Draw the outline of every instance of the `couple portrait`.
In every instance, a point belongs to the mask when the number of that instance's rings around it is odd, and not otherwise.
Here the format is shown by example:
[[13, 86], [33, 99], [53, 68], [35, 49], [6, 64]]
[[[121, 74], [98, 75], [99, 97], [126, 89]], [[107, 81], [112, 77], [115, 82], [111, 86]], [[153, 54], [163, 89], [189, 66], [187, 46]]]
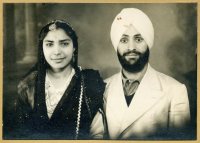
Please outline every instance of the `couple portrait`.
[[3, 3], [3, 103], [3, 140], [130, 140], [197, 140], [197, 3], [107, 3], [12, 3]]

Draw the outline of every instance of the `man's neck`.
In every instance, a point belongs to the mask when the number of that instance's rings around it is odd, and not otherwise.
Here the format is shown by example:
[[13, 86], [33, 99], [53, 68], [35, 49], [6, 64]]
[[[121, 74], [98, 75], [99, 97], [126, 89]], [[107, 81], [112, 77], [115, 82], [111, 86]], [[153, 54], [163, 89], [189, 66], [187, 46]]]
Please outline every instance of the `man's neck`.
[[145, 74], [148, 67], [148, 65], [147, 63], [141, 71], [134, 72], [130, 72], [124, 69], [122, 69], [123, 74], [126, 78], [131, 80], [142, 79], [144, 75]]

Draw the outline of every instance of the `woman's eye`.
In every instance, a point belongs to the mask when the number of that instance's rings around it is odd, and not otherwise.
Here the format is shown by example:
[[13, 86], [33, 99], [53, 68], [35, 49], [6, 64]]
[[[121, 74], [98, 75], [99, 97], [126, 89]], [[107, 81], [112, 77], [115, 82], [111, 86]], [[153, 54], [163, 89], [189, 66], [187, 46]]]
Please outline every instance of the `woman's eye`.
[[52, 47], [53, 45], [53, 43], [46, 43], [47, 48], [48, 47]]
[[127, 43], [128, 41], [128, 39], [126, 38], [121, 38], [120, 42], [123, 43]]
[[68, 46], [70, 44], [67, 42], [65, 42], [60, 44], [63, 46]]

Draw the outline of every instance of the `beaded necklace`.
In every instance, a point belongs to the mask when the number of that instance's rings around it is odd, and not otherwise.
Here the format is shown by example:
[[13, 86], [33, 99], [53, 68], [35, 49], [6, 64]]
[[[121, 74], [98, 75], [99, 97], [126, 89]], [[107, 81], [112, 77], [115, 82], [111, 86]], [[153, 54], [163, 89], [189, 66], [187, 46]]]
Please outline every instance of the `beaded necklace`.
[[[79, 132], [80, 128], [80, 124], [81, 112], [82, 108], [81, 110], [83, 96], [84, 90], [84, 78], [82, 74], [81, 75], [81, 86], [80, 93], [79, 102], [78, 106], [79, 104], [78, 109], [77, 119], [76, 130], [75, 139], [78, 139]], [[80, 66], [79, 65], [80, 73], [82, 70]]]

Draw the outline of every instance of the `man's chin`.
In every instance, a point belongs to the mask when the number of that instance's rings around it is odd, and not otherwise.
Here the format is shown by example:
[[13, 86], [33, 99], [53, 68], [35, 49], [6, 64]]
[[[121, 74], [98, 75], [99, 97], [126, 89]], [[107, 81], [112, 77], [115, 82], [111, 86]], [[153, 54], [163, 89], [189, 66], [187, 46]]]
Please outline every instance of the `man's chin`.
[[135, 73], [133, 72], [138, 72], [142, 71], [142, 70], [145, 66], [147, 64], [142, 65], [132, 64], [128, 64], [121, 66], [127, 71], [131, 72]]
[[140, 63], [142, 62], [137, 59], [132, 60], [134, 59], [130, 60], [124, 60], [124, 61], [123, 65], [121, 62], [122, 67], [126, 70], [130, 72], [138, 72], [142, 70], [147, 63], [148, 62]]
[[131, 58], [126, 56], [122, 56], [118, 53], [120, 52], [117, 52], [117, 55], [120, 63], [123, 68], [128, 71], [133, 72], [138, 72], [142, 70], [148, 62], [149, 56], [149, 49], [147, 49], [147, 51], [143, 54], [142, 54], [136, 58], [137, 57]]
[[134, 66], [137, 62], [139, 60], [133, 59], [129, 60], [126, 60], [126, 64], [130, 66]]

